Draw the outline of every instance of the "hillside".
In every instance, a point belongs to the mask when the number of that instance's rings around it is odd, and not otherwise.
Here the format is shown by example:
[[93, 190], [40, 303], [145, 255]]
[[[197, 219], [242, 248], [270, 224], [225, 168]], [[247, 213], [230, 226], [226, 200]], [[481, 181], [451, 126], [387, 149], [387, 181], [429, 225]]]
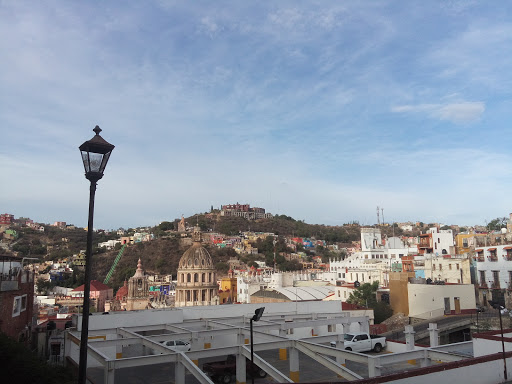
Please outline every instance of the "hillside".
[[[126, 247], [113, 275], [108, 284], [114, 288], [117, 288], [123, 285], [123, 281], [131, 277], [135, 272], [139, 257], [141, 260], [142, 266], [146, 273], [153, 274], [171, 274], [176, 277], [179, 260], [183, 254], [190, 246], [183, 243], [186, 242], [173, 237], [164, 237], [148, 242], [143, 242], [134, 244]], [[104, 280], [114, 261], [118, 251], [109, 251], [94, 255], [92, 267], [92, 278], [100, 281]], [[230, 257], [237, 254], [231, 249], [219, 249], [206, 246], [212, 256], [214, 264], [226, 262]]]
[[[237, 235], [243, 231], [270, 232], [280, 234], [279, 251], [287, 249], [283, 241], [284, 236], [315, 238], [325, 240], [329, 243], [347, 243], [360, 238], [360, 227], [356, 225], [332, 226], [314, 225], [283, 215], [279, 215], [269, 219], [251, 221], [238, 217], [223, 217], [214, 213], [193, 216], [186, 219], [188, 226], [199, 225], [203, 231], [217, 232], [227, 235]], [[163, 222], [150, 230], [156, 237], [154, 241], [138, 243], [127, 247], [109, 283], [114, 288], [121, 286], [124, 280], [132, 276], [135, 272], [137, 261], [141, 257], [144, 270], [149, 273], [168, 274], [176, 275], [179, 260], [188, 246], [167, 230], [177, 229], [177, 220], [170, 222]], [[19, 237], [14, 241], [8, 241], [12, 251], [23, 257], [35, 257], [43, 260], [70, 260], [72, 256], [86, 249], [86, 231], [80, 228], [74, 229], [45, 226], [45, 232], [39, 232], [27, 227], [15, 227]], [[114, 233], [108, 234], [101, 231], [93, 235], [93, 253], [92, 278], [100, 281], [104, 280], [113, 263], [118, 251], [107, 251], [97, 248], [98, 243], [120, 237]], [[227, 259], [231, 256], [237, 256], [233, 249], [221, 249], [214, 247], [208, 248], [218, 269], [225, 271]], [[271, 240], [269, 244], [257, 244], [261, 252], [266, 254], [267, 259], [271, 257]], [[265, 255], [247, 257], [246, 262], [256, 259], [265, 260]], [[73, 285], [81, 281], [80, 277], [73, 277]], [[136, 230], [130, 230], [131, 234]]]

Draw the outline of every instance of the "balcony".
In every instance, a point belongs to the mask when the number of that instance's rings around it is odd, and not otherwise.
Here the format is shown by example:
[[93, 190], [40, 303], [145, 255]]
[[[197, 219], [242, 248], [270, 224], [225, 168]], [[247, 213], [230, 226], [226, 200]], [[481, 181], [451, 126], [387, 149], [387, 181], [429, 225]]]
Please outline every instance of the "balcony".
[[484, 283], [480, 283], [478, 287], [478, 288], [482, 289], [486, 289], [488, 288], [487, 283], [483, 282]]
[[503, 256], [506, 261], [512, 261], [512, 253], [508, 253], [507, 251], [507, 254]]
[[490, 254], [492, 255], [488, 256], [488, 260], [491, 262], [497, 262], [498, 260], [498, 258], [496, 254]]
[[485, 257], [483, 255], [482, 253], [482, 255], [478, 255], [477, 260], [479, 262], [483, 262], [485, 261]]
[[491, 289], [501, 289], [500, 287], [500, 283], [498, 282], [493, 282], [489, 285], [491, 285]]

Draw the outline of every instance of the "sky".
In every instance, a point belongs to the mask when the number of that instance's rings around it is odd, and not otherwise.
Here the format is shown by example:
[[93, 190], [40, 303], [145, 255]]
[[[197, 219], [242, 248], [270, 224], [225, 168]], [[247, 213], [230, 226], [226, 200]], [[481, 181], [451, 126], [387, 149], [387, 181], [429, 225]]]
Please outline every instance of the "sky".
[[512, 2], [476, 1], [222, 1], [59, 1], [31, 2], [0, 0], [0, 175], [0, 211], [44, 223], [59, 221], [87, 227], [89, 187], [77, 147], [94, 136], [92, 129], [99, 124], [104, 139], [116, 146], [96, 191], [94, 227], [107, 229], [150, 226], [237, 202], [265, 208], [270, 213], [287, 215], [309, 223], [337, 225], [355, 221], [368, 226], [377, 222], [376, 206], [383, 208], [384, 222], [422, 221], [464, 225], [479, 225], [512, 212], [512, 136], [510, 129], [512, 110]]

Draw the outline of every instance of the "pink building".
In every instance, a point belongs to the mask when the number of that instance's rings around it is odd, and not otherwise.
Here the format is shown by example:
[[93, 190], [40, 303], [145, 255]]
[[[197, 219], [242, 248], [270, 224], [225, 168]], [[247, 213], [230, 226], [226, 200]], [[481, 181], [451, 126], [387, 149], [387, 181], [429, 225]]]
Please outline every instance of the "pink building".
[[0, 214], [0, 225], [9, 225], [13, 223], [14, 221], [14, 215], [9, 214], [5, 213], [6, 214]]
[[[95, 300], [96, 304], [95, 305], [96, 311], [101, 312], [105, 311], [105, 301], [113, 299], [113, 289], [106, 285], [96, 280], [92, 280], [90, 284], [90, 298]], [[71, 293], [72, 296], [79, 297], [83, 297], [84, 285], [81, 285], [73, 290]]]

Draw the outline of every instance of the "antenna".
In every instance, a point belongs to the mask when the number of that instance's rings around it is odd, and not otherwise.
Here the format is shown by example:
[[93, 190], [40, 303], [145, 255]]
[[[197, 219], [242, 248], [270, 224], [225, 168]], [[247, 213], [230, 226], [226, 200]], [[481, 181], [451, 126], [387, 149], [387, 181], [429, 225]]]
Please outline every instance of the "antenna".
[[380, 225], [380, 209], [378, 205], [376, 209], [377, 213], [377, 224]]
[[384, 212], [383, 214], [384, 208], [381, 207], [382, 217], [382, 224], [384, 225], [385, 222], [384, 217]]

